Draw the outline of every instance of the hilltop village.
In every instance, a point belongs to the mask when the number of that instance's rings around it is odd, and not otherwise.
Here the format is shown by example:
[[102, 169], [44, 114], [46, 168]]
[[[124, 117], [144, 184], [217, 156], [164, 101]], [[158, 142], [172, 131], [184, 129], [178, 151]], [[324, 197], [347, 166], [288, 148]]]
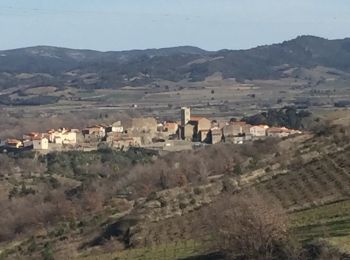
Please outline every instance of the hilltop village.
[[132, 118], [125, 120], [116, 122], [110, 125], [100, 124], [87, 127], [83, 129], [71, 129], [65, 128], [51, 129], [44, 133], [34, 132], [28, 133], [17, 139], [8, 139], [0, 142], [2, 152], [12, 152], [28, 150], [40, 151], [44, 153], [55, 151], [63, 151], [72, 150], [89, 151], [107, 147], [121, 150], [125, 150], [131, 147], [140, 147], [148, 149], [170, 151], [175, 151], [188, 150], [208, 144], [214, 144], [222, 142], [238, 144], [243, 144], [244, 142], [271, 137], [275, 137], [280, 138], [296, 134], [302, 134], [299, 130], [288, 129], [284, 127], [270, 127], [267, 125], [250, 125], [243, 121], [238, 121], [234, 119], [227, 121], [211, 120], [205, 117], [191, 115], [191, 110], [187, 107], [181, 107], [181, 121], [173, 121], [159, 122], [154, 118], [150, 117], [144, 118]]

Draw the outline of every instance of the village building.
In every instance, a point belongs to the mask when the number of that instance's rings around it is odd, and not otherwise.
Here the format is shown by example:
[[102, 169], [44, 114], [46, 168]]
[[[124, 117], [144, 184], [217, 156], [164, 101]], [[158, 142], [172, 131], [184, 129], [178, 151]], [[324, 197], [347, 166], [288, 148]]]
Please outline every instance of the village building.
[[123, 133], [124, 129], [124, 128], [121, 123], [121, 121], [117, 121], [117, 122], [112, 123], [112, 125], [106, 127], [105, 130], [106, 133], [112, 132], [115, 133]]
[[22, 141], [21, 141], [17, 139], [7, 139], [6, 144], [7, 147], [19, 149], [19, 148], [23, 147], [23, 145]]
[[113, 141], [114, 140], [121, 137], [122, 135], [122, 133], [110, 132], [108, 132], [106, 136], [105, 142], [106, 141], [108, 143], [112, 143]]
[[49, 148], [49, 142], [48, 138], [44, 137], [43, 138], [37, 137], [32, 140], [33, 145], [33, 149], [36, 150], [48, 150]]
[[63, 144], [69, 144], [73, 145], [77, 143], [77, 131], [80, 131], [78, 130], [74, 130], [63, 128], [59, 128], [61, 129], [55, 130], [53, 129], [48, 131], [48, 138], [49, 142], [62, 145]]
[[141, 138], [139, 137], [131, 137], [123, 136], [125, 137], [121, 137], [115, 138], [112, 142], [112, 147], [115, 148], [120, 149], [122, 150], [127, 149], [131, 147], [139, 147], [142, 145], [141, 142]]
[[253, 125], [248, 124], [245, 122], [241, 122], [242, 132], [242, 134], [246, 136], [250, 135], [251, 137], [251, 133], [250, 130], [252, 126]]
[[181, 138], [181, 139], [189, 141], [193, 141], [192, 140], [194, 137], [194, 125], [188, 124], [184, 125], [186, 126], [181, 126], [179, 133]]
[[106, 132], [106, 127], [102, 125], [93, 125], [95, 126], [90, 126], [83, 129], [82, 131], [83, 135], [94, 135], [99, 137], [102, 138], [105, 136]]
[[190, 120], [187, 124], [193, 125], [194, 126], [193, 131], [193, 141], [195, 141], [204, 142], [208, 137], [211, 127], [211, 121], [204, 117], [198, 116], [192, 116], [191, 115]]
[[106, 134], [106, 128], [109, 126], [101, 125], [96, 125], [88, 127], [87, 127], [82, 130], [82, 132], [84, 139], [85, 142], [98, 142], [105, 138]]
[[23, 141], [22, 139], [23, 147], [27, 148], [33, 146], [33, 141], [32, 140], [24, 139]]
[[197, 116], [191, 116], [190, 109], [191, 108], [183, 107], [181, 109], [181, 126], [179, 126], [179, 137], [184, 140], [189, 140], [193, 141], [204, 142], [209, 140], [209, 136], [210, 130], [212, 127], [212, 122], [206, 118], [205, 117]]
[[240, 125], [234, 124], [230, 124], [226, 126], [224, 126], [223, 130], [223, 134], [225, 138], [236, 136], [238, 136], [242, 134], [243, 133], [242, 128]]
[[280, 138], [288, 136], [291, 134], [291, 130], [288, 129], [284, 127], [272, 127], [267, 130], [267, 136], [272, 137], [278, 137]]
[[125, 130], [129, 133], [142, 133], [151, 133], [149, 134], [156, 133], [157, 131], [157, 123], [156, 119], [152, 117], [147, 117], [149, 118], [133, 118], [123, 121], [124, 130]]
[[221, 129], [222, 129], [226, 126], [228, 125], [227, 121], [226, 121], [221, 120], [217, 121], [217, 127]]
[[259, 126], [254, 126], [250, 127], [250, 134], [254, 137], [263, 137], [267, 135], [267, 129], [270, 128], [266, 125], [257, 125]]
[[223, 134], [224, 138], [230, 138], [238, 136], [241, 136], [250, 135], [250, 128], [253, 127], [245, 122], [239, 121], [229, 121], [231, 122], [227, 125], [223, 127]]
[[25, 134], [22, 136], [23, 140], [29, 140], [31, 141], [35, 138], [39, 137], [41, 134], [37, 132], [32, 132]]
[[214, 128], [213, 127], [210, 131], [210, 143], [212, 144], [216, 144], [221, 142], [222, 140], [222, 130], [218, 127]]
[[205, 130], [209, 130], [211, 127], [211, 121], [204, 117], [198, 116], [192, 116], [191, 115], [190, 120], [188, 123], [195, 125], [197, 133], [198, 132]]
[[178, 124], [174, 122], [165, 122], [163, 126], [163, 131], [168, 133], [169, 135], [173, 135], [177, 133], [178, 129]]
[[184, 107], [182, 107], [181, 110], [181, 126], [185, 126], [190, 120], [191, 115], [190, 108]]

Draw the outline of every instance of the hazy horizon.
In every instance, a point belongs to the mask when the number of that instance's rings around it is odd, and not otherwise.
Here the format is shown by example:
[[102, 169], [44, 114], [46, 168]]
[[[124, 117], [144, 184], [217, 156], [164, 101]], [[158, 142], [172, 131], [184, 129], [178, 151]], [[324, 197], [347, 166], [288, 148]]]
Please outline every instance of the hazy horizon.
[[300, 0], [293, 1], [269, 0], [265, 1], [251, 0], [240, 2], [229, 0], [180, 0], [169, 2], [162, 0], [151, 0], [141, 4], [137, 1], [106, 0], [102, 2], [97, 0], [84, 1], [80, 0], [71, 1], [67, 0], [54, 1], [28, 0], [2, 0], [0, 6], [0, 32], [3, 37], [0, 43], [0, 50], [5, 50], [36, 46], [53, 46], [76, 49], [83, 49], [103, 51], [115, 51], [186, 46], [193, 46], [212, 51], [223, 49], [245, 49], [289, 40], [301, 35], [311, 35], [329, 39], [342, 39], [350, 36], [348, 30], [350, 23], [348, 16], [350, 9], [350, 2], [343, 0], [337, 0], [330, 2], [311, 0], [307, 2]]
[[227, 49], [228, 50], [244, 50], [253, 48], [266, 45], [277, 44], [282, 43], [283, 41], [287, 41], [295, 39], [298, 37], [303, 36], [307, 36], [323, 38], [329, 40], [342, 40], [350, 37], [338, 38], [330, 39], [315, 35], [299, 35], [295, 37], [290, 39], [285, 39], [285, 40], [278, 42], [273, 42], [265, 44], [262, 44], [254, 46], [247, 48], [235, 49], [225, 48], [214, 50], [208, 50], [197, 46], [189, 45], [168, 46], [161, 47], [157, 48], [141, 48], [131, 49], [111, 50], [101, 50], [85, 48], [74, 48], [67, 46], [46, 45], [39, 45], [25, 46], [16, 48], [8, 49], [0, 49], [0, 51], [9, 51], [19, 49], [31, 48], [40, 47], [53, 47], [67, 49], [93, 51], [104, 52], [125, 51], [134, 51], [154, 49], [165, 49], [169, 48], [188, 47], [198, 48], [207, 51], [218, 51]]

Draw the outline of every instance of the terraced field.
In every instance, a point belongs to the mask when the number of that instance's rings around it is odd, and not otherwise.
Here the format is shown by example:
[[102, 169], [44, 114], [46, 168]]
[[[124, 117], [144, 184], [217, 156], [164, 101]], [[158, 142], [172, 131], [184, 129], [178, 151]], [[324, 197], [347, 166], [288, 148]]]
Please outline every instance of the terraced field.
[[[311, 154], [319, 150], [319, 155], [305, 163], [300, 162], [300, 165], [292, 165], [287, 173], [274, 176], [273, 178], [255, 185], [256, 189], [263, 194], [277, 198], [288, 211], [291, 217], [291, 225], [297, 237], [302, 241], [308, 241], [314, 238], [326, 238], [335, 242], [337, 237], [341, 236], [350, 235], [350, 160], [350, 146], [337, 147], [333, 144], [324, 144], [320, 150], [319, 143], [315, 143], [311, 140], [294, 149], [302, 151], [300, 155]], [[177, 241], [200, 240], [208, 231], [205, 219], [205, 210], [199, 209], [190, 213], [154, 223], [150, 223], [145, 234], [151, 247], [165, 242], [170, 243]], [[345, 243], [343, 239], [341, 243]], [[146, 240], [144, 244], [148, 244]]]
[[333, 239], [336, 237], [350, 236], [350, 200], [346, 201], [342, 201], [326, 205], [320, 207], [302, 211], [291, 214], [292, 225], [298, 238], [302, 240], [310, 240], [316, 237], [320, 238]]
[[275, 176], [272, 180], [257, 185], [257, 189], [264, 193], [268, 193], [278, 199], [285, 208], [291, 212], [302, 209], [348, 199], [350, 198], [350, 159], [350, 149], [348, 146], [346, 149], [332, 153], [326, 154], [303, 165], [301, 165], [290, 171], [288, 174]]
[[[305, 154], [319, 151], [319, 155], [305, 163], [301, 163], [298, 165], [293, 165], [286, 174], [277, 175], [272, 178], [258, 184], [254, 187], [261, 193], [267, 195], [277, 198], [290, 214], [292, 222], [292, 227], [295, 233], [300, 240], [305, 241], [311, 240], [316, 237], [321, 238], [334, 239], [340, 236], [349, 235], [350, 239], [350, 159], [350, 146], [338, 147], [333, 144], [325, 144], [319, 149], [319, 143], [315, 143], [311, 140], [296, 149], [301, 151], [306, 150]], [[205, 218], [202, 209], [181, 216], [151, 224], [147, 236], [151, 240], [160, 243], [167, 240], [171, 241], [182, 240], [182, 241], [199, 238], [206, 233]]]

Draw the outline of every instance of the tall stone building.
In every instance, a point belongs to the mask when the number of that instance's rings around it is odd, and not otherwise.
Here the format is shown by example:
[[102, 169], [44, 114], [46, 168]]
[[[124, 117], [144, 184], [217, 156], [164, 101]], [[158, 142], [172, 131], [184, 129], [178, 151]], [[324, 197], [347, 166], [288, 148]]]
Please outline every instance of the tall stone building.
[[191, 117], [190, 108], [184, 107], [182, 107], [181, 110], [181, 125], [184, 126], [189, 122]]

